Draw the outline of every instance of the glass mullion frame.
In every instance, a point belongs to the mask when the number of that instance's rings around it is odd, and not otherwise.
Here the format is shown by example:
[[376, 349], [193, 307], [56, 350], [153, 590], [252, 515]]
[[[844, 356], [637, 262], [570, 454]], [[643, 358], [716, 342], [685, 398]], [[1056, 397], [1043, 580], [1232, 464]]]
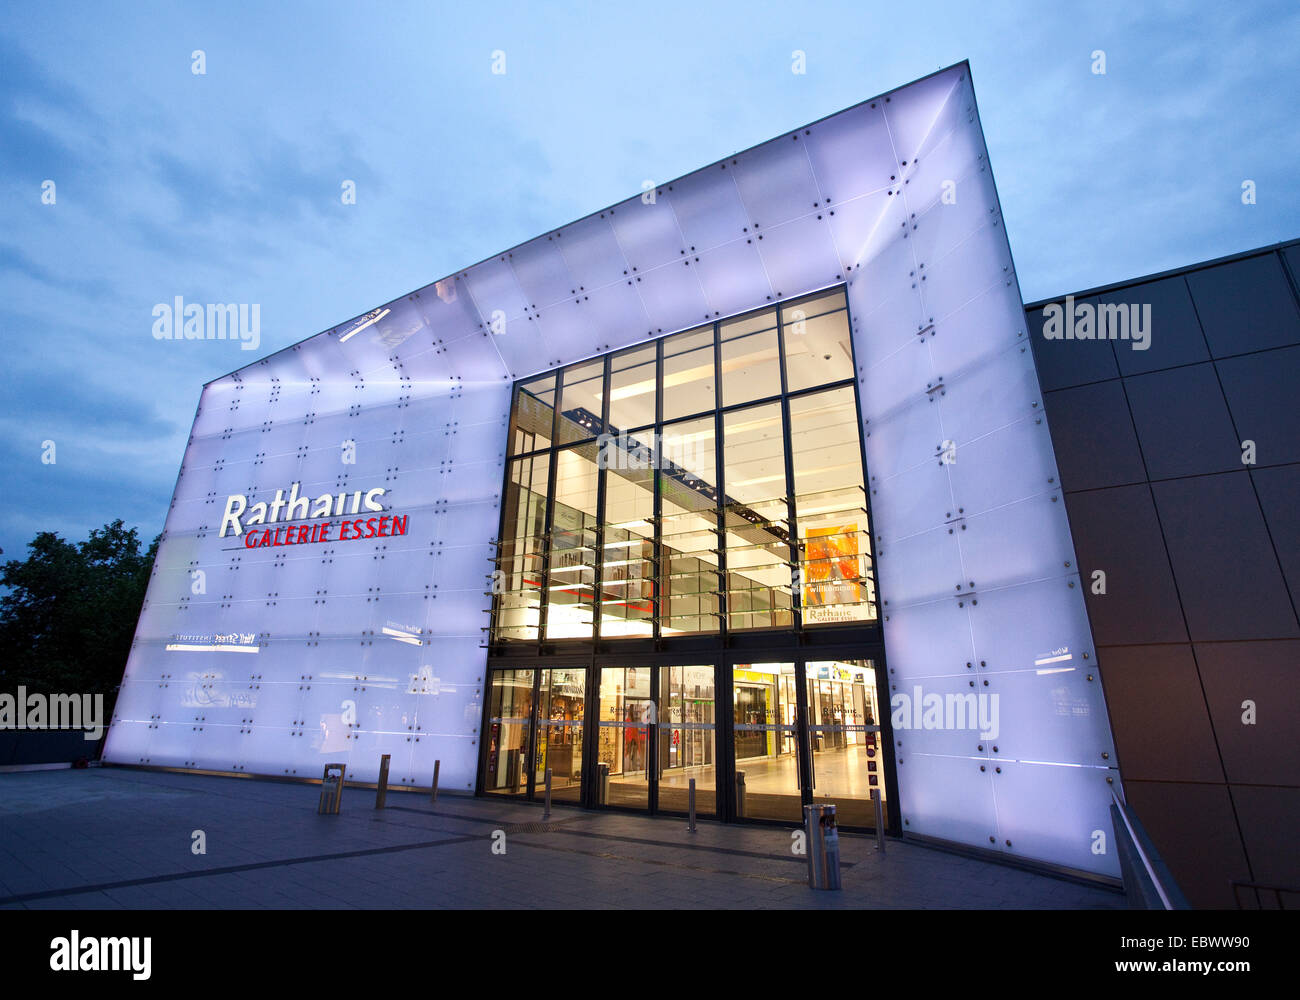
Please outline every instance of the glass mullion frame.
[[655, 555], [655, 472], [650, 462], [604, 462], [600, 472], [604, 504], [601, 521], [597, 617], [597, 632], [602, 638], [626, 636], [652, 636], [657, 607], [655, 590], [657, 574]]
[[792, 568], [791, 585], [791, 605], [792, 625], [795, 630], [802, 630], [803, 571], [799, 561], [799, 540], [794, 485], [793, 450], [789, 379], [787, 368], [786, 332], [782, 319], [784, 308], [777, 308], [777, 332], [780, 354], [781, 400], [788, 525], [788, 539], [787, 558]]
[[611, 379], [612, 357], [605, 357], [603, 366], [597, 446], [597, 485], [595, 527], [595, 553], [593, 579], [592, 637], [601, 636], [601, 627], [603, 584], [603, 574], [605, 559], [605, 518], [607, 477], [604, 472], [608, 446], [609, 415], [611, 404]]
[[507, 464], [507, 481], [503, 515], [503, 536], [500, 540], [492, 576], [494, 604], [492, 631], [494, 639], [537, 640], [540, 635], [540, 617], [545, 547], [545, 537], [542, 529], [546, 514], [549, 477], [549, 452], [510, 459]]
[[855, 374], [846, 296], [842, 286], [783, 304], [779, 310], [782, 327], [786, 334], [782, 344], [787, 392], [823, 386], [852, 379]]
[[877, 619], [872, 550], [861, 454], [861, 433], [855, 391], [847, 386], [800, 397], [790, 403], [794, 473], [794, 497], [805, 619], [810, 625], [873, 621]]
[[655, 614], [652, 620], [652, 632], [656, 646], [661, 638], [661, 615], [665, 593], [660, 578], [665, 552], [662, 540], [662, 485], [659, 470], [659, 443], [662, 437], [663, 413], [663, 395], [664, 345], [662, 337], [655, 342], [655, 403], [653, 485], [654, 490], [653, 537]]
[[721, 389], [719, 400], [720, 408], [754, 402], [761, 399], [780, 397], [782, 390], [781, 369], [781, 353], [777, 329], [776, 308], [770, 308], [719, 323], [718, 379]]
[[[658, 363], [660, 341], [610, 355], [607, 391], [605, 395], [604, 430], [611, 434], [633, 433], [643, 429], [652, 429], [658, 423], [658, 394], [659, 386]], [[642, 433], [641, 438], [649, 438], [653, 435]]]
[[516, 384], [512, 398], [508, 440], [508, 452], [511, 457], [549, 449], [553, 441], [556, 392], [556, 372], [547, 375], [523, 381]]
[[717, 550], [718, 575], [717, 579], [718, 629], [725, 646], [730, 626], [728, 583], [728, 571], [726, 555], [726, 527], [722, 510], [727, 498], [726, 489], [723, 415], [722, 354], [719, 324], [715, 322], [712, 326], [714, 353], [714, 403], [715, 469], [716, 483], [715, 524], [717, 535]]
[[604, 431], [603, 424], [604, 403], [605, 375], [608, 357], [581, 363], [563, 369], [563, 379], [557, 391], [557, 417], [555, 443], [560, 446], [595, 438]]
[[597, 539], [598, 449], [594, 441], [557, 450], [554, 454], [555, 484], [552, 499], [552, 523], [548, 538], [547, 639], [590, 639], [594, 629], [595, 577], [598, 558]]
[[660, 508], [659, 610], [660, 634], [714, 632], [720, 628], [721, 572], [717, 524], [718, 510], [716, 413], [664, 425], [655, 458]]
[[662, 338], [662, 372], [659, 381], [663, 421], [673, 421], [716, 411], [721, 396], [717, 380], [718, 361], [715, 323]]
[[722, 511], [728, 629], [792, 628], [792, 566], [789, 553], [788, 502], [782, 404], [774, 402], [730, 411], [723, 415], [725, 467], [722, 477], [729, 485]]

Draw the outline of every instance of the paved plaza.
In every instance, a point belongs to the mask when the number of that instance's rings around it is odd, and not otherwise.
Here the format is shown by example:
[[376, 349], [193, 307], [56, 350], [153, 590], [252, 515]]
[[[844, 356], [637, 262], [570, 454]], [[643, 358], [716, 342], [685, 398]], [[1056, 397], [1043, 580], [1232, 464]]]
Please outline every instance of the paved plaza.
[[[882, 857], [869, 836], [841, 835], [843, 890], [817, 893], [806, 886], [806, 860], [791, 853], [791, 829], [702, 823], [691, 835], [684, 820], [556, 807], [545, 824], [539, 805], [445, 795], [432, 805], [427, 795], [391, 790], [386, 810], [376, 811], [373, 789], [346, 788], [340, 816], [317, 816], [317, 785], [106, 768], [0, 773], [0, 908], [286, 908], [907, 908], [1116, 909], [1126, 905], [1122, 894], [892, 839]], [[207, 853], [193, 852], [200, 839]]]

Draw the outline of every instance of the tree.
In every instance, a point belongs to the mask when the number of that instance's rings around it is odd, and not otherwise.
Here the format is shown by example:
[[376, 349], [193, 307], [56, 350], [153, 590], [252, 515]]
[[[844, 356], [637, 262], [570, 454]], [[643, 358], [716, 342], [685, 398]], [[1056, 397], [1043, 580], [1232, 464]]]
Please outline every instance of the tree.
[[19, 684], [39, 693], [103, 693], [108, 717], [126, 664], [159, 542], [155, 537], [147, 552], [141, 553], [139, 535], [118, 519], [100, 529], [92, 529], [87, 539], [74, 545], [52, 532], [40, 532], [29, 545], [27, 559], [6, 561], [0, 571], [0, 584], [10, 589], [0, 599], [0, 691], [15, 692]]

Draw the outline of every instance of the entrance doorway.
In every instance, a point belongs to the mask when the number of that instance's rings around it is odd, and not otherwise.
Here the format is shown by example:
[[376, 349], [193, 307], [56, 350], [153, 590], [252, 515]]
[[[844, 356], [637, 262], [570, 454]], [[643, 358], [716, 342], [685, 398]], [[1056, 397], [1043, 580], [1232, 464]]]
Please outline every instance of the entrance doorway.
[[597, 808], [686, 813], [690, 780], [696, 783], [696, 814], [730, 820], [800, 823], [806, 803], [834, 802], [841, 827], [874, 829], [876, 793], [889, 826], [893, 783], [887, 693], [878, 684], [875, 659], [797, 656], [771, 661], [741, 661], [733, 656], [724, 660], [678, 664], [635, 661], [596, 665], [499, 667], [489, 671], [481, 792], [534, 800], [542, 797], [547, 768], [551, 771], [553, 800]]
[[594, 805], [683, 813], [688, 809], [689, 783], [695, 779], [697, 815], [716, 816], [717, 763], [714, 664], [600, 667], [599, 716], [596, 753]]

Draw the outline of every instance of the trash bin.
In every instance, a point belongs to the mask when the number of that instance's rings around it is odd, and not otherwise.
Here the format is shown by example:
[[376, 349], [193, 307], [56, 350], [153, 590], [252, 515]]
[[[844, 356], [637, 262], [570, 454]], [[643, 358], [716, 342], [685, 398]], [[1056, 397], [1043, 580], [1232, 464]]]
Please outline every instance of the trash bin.
[[341, 805], [341, 800], [345, 771], [345, 765], [341, 763], [330, 763], [325, 765], [321, 786], [321, 790], [318, 805], [318, 814], [339, 814]]
[[744, 818], [746, 815], [746, 779], [745, 772], [737, 770], [735, 775], [736, 785], [736, 800], [737, 818]]
[[807, 853], [809, 864], [809, 886], [814, 889], [837, 890], [841, 888], [838, 836], [836, 821], [836, 805], [828, 803], [815, 803], [805, 806], [805, 829], [807, 837]]
[[608, 804], [608, 799], [610, 776], [610, 765], [606, 762], [599, 762], [597, 765], [597, 804], [602, 806]]

